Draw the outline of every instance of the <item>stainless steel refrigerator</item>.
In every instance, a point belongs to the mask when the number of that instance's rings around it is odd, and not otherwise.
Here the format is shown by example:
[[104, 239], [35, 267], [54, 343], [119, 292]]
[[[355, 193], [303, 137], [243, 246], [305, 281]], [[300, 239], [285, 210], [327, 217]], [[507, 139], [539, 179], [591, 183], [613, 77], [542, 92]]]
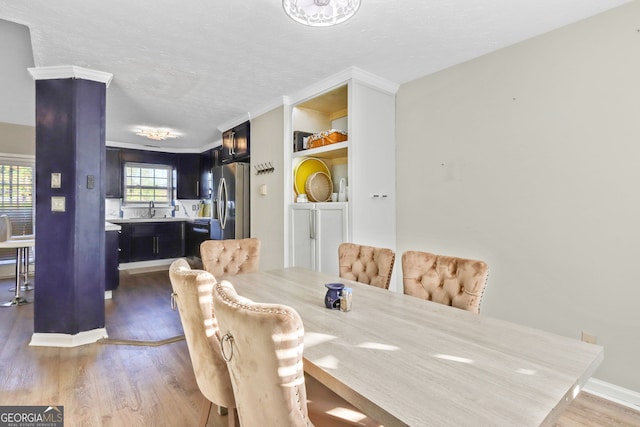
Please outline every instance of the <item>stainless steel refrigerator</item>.
[[232, 163], [225, 165], [212, 168], [212, 203], [211, 238], [216, 240], [250, 238], [250, 208], [249, 179], [250, 165], [246, 163]]

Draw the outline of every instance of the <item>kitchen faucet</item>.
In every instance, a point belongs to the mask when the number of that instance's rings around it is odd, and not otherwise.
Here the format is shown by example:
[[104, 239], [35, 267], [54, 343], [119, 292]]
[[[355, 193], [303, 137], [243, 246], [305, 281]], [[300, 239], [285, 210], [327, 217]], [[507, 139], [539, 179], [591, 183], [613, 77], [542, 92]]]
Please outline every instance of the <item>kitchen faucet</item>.
[[155, 214], [155, 209], [153, 209], [155, 206], [154, 202], [152, 199], [150, 202], [149, 200], [148, 216], [149, 218], [153, 218]]

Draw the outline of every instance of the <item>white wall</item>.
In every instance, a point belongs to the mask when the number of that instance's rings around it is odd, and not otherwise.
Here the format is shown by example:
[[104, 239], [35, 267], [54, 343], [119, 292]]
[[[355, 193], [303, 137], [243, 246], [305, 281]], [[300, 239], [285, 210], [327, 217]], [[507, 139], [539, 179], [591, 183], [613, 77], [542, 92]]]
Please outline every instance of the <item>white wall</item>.
[[[284, 132], [284, 107], [281, 106], [255, 118], [251, 118], [251, 174], [250, 178], [251, 186], [251, 236], [261, 239], [261, 252], [260, 269], [265, 270], [284, 267], [284, 261], [284, 154], [283, 138]], [[271, 163], [275, 169], [273, 173], [263, 174], [256, 174], [255, 165]], [[266, 185], [267, 195], [260, 195], [260, 185]]]
[[488, 286], [483, 302], [482, 313], [579, 339], [582, 330], [592, 333], [605, 348], [605, 360], [595, 375], [598, 379], [640, 392], [640, 308], [639, 244], [640, 240], [640, 36], [638, 29], [640, 2], [633, 2], [618, 9], [401, 86], [397, 98], [398, 255], [410, 249], [482, 259], [490, 265]]
[[0, 153], [7, 153], [19, 155], [26, 155], [35, 156], [35, 127], [32, 126], [20, 125], [5, 123], [0, 122]]

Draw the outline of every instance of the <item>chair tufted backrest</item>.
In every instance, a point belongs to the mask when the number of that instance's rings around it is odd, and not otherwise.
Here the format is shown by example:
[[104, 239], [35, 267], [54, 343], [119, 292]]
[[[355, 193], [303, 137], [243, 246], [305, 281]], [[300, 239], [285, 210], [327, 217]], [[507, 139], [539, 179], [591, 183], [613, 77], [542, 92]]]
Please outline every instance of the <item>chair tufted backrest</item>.
[[338, 249], [339, 257], [339, 274], [341, 278], [348, 279], [386, 289], [388, 289], [395, 260], [395, 253], [391, 249], [360, 245], [352, 243], [341, 243]]
[[232, 284], [225, 280], [215, 285], [213, 292], [213, 305], [219, 323], [221, 338], [220, 344], [229, 369], [237, 404], [240, 426], [313, 426], [308, 417], [307, 398], [303, 365], [304, 330], [301, 318], [295, 310], [285, 305], [256, 303], [237, 294]]
[[226, 363], [222, 356], [217, 335], [219, 334], [217, 322], [212, 310], [212, 292], [216, 279], [206, 271], [200, 270], [192, 270], [185, 259], [178, 259], [171, 264], [169, 271], [170, 279], [183, 328], [198, 387], [206, 398], [217, 405], [232, 409], [236, 406], [231, 382]]
[[488, 265], [483, 261], [431, 254], [426, 252], [412, 251], [406, 251], [402, 257], [403, 283], [404, 293], [410, 295], [474, 312], [479, 313], [481, 300], [485, 289], [488, 272]]
[[259, 268], [260, 252], [260, 241], [256, 238], [248, 238], [244, 239], [212, 240], [207, 240], [201, 243], [200, 250], [204, 270], [210, 273], [216, 278], [244, 273], [257, 272]]

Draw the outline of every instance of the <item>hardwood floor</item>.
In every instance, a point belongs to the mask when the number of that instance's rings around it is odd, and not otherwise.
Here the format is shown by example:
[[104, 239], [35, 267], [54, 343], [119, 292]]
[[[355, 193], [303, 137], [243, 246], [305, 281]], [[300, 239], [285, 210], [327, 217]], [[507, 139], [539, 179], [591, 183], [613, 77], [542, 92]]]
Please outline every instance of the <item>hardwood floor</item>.
[[[197, 388], [185, 340], [158, 347], [104, 344], [94, 344], [71, 348], [28, 347], [33, 328], [33, 303], [24, 306], [3, 308], [0, 312], [0, 339], [4, 344], [0, 354], [0, 405], [63, 405], [65, 412], [65, 426], [196, 426], [203, 397]], [[159, 340], [183, 334], [178, 314], [170, 309], [170, 285], [167, 271], [132, 275], [121, 272], [121, 288], [114, 292], [113, 300], [106, 300], [106, 326], [110, 339]], [[208, 425], [216, 427], [226, 425], [225, 417], [219, 417], [213, 412]], [[0, 284], [0, 291], [10, 297], [11, 280]]]
[[[72, 348], [29, 347], [28, 343], [33, 332], [33, 304], [16, 307], [0, 307], [0, 339], [3, 344], [0, 354], [0, 405], [55, 405], [64, 406], [66, 426], [196, 426], [203, 397], [197, 388], [186, 344], [183, 340], [160, 346], [119, 345], [98, 343]], [[138, 274], [121, 273], [121, 286], [106, 303], [106, 326], [110, 339], [157, 341], [181, 335], [182, 329], [178, 313], [170, 310], [170, 285], [167, 271]], [[556, 424], [561, 427], [588, 426], [640, 426], [640, 412], [582, 392]], [[0, 280], [0, 300], [10, 300], [13, 279]], [[227, 418], [212, 411], [208, 427], [226, 426]]]

